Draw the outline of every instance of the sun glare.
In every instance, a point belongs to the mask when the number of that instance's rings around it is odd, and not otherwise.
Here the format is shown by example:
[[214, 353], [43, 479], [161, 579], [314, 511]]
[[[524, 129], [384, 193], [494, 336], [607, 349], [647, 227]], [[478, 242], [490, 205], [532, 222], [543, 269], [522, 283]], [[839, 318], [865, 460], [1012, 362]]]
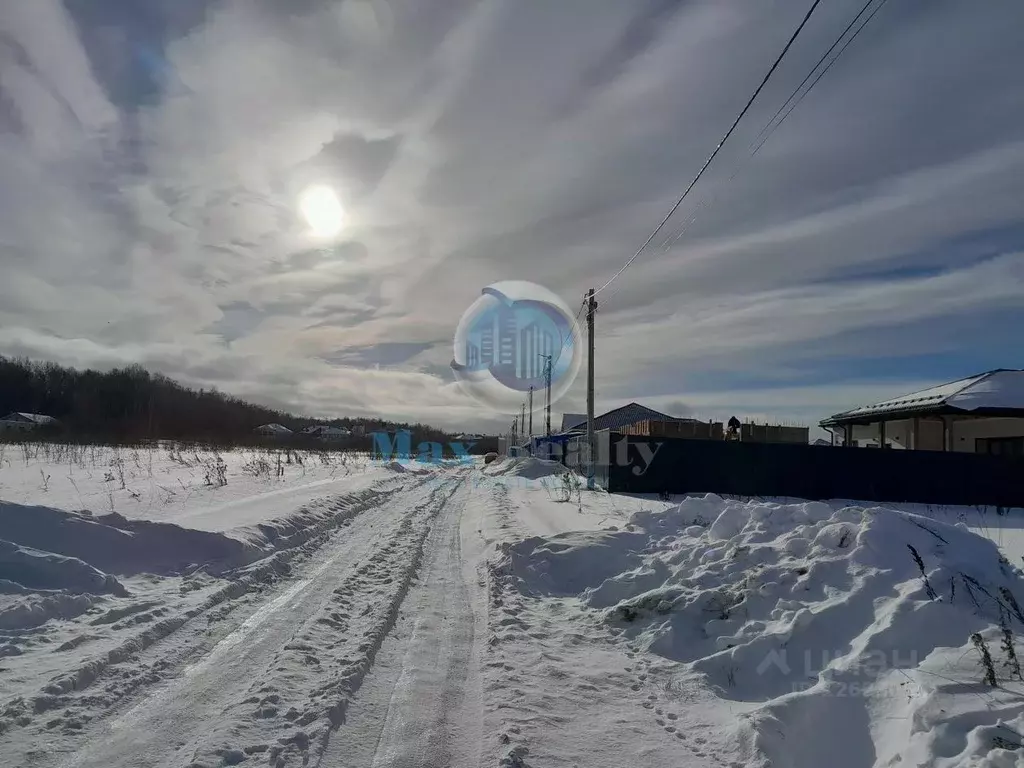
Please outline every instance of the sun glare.
[[329, 186], [318, 185], [307, 188], [302, 194], [299, 201], [299, 206], [302, 214], [314, 235], [325, 238], [337, 235], [341, 230], [344, 224], [344, 209], [336, 193]]

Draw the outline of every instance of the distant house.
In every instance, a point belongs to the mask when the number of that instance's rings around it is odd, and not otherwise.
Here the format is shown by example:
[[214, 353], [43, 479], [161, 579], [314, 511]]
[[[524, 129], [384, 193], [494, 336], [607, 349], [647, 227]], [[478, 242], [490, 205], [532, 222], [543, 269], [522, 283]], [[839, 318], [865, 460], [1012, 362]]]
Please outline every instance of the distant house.
[[1024, 370], [998, 369], [839, 413], [820, 422], [820, 426], [834, 434], [838, 442], [848, 446], [903, 448], [914, 450], [950, 451], [1024, 456]]
[[312, 425], [302, 429], [301, 436], [312, 437], [324, 441], [331, 441], [342, 440], [351, 436], [352, 432], [350, 430], [340, 427], [320, 425]]
[[[607, 429], [614, 430], [618, 429], [645, 421], [695, 421], [691, 419], [678, 419], [634, 402], [625, 405], [594, 417], [594, 431]], [[586, 431], [586, 414], [563, 414], [562, 425], [562, 432], [579, 431]]]
[[0, 419], [0, 432], [30, 431], [43, 428], [60, 426], [60, 422], [51, 416], [20, 412], [12, 412]]
[[292, 430], [280, 424], [274, 423], [269, 423], [258, 427], [254, 430], [256, 433], [264, 436], [281, 438], [289, 436], [293, 434]]

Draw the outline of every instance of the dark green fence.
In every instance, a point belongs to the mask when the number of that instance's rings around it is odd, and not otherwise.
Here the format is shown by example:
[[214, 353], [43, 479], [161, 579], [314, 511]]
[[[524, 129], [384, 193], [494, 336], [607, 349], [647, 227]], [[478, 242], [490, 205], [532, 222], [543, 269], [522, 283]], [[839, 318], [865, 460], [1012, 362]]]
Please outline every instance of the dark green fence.
[[[755, 497], [795, 497], [812, 500], [839, 499], [955, 505], [986, 505], [1024, 508], [1024, 458], [953, 452], [941, 452], [679, 439], [654, 439], [610, 433], [599, 434], [599, 480], [611, 492], [674, 494], [706, 492]], [[653, 453], [653, 459], [647, 464], [643, 458]]]

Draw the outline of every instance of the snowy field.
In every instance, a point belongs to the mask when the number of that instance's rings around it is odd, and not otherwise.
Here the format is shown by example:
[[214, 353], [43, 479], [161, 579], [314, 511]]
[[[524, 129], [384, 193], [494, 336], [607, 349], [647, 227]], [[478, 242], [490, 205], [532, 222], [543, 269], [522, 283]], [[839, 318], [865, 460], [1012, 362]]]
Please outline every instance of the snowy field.
[[850, 502], [736, 501], [710, 495], [664, 501], [581, 491], [556, 465], [534, 460], [435, 466], [313, 454], [140, 452], [85, 449], [74, 455], [10, 452], [0, 462], [0, 749], [5, 765], [43, 768], [242, 765], [403, 768], [696, 766], [1001, 768], [1024, 765], [1024, 684], [1017, 659], [1024, 622], [1019, 511], [999, 516], [992, 510], [881, 507]]
[[115, 513], [128, 518], [175, 523], [200, 530], [223, 531], [277, 517], [277, 510], [300, 506], [325, 494], [324, 488], [337, 480], [379, 469], [365, 454], [284, 450], [240, 449], [225, 451], [181, 447], [170, 443], [161, 448], [143, 449], [69, 445], [0, 443], [0, 501], [90, 511], [94, 514]]

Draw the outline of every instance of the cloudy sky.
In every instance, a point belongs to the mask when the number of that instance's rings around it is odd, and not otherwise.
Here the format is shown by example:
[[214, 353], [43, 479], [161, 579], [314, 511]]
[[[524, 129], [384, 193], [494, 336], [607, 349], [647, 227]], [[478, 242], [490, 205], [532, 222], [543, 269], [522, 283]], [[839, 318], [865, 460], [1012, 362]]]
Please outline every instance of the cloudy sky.
[[[707, 157], [811, 4], [804, 0], [0, 0], [0, 353], [102, 368], [136, 362], [184, 381], [315, 416], [376, 414], [470, 428], [505, 422], [462, 396], [448, 369], [456, 324], [484, 286], [505, 278], [546, 285], [575, 307], [586, 288], [602, 284], [639, 247]], [[891, 0], [754, 158], [748, 151], [761, 128], [862, 5], [862, 0], [825, 0], [717, 162], [650, 249], [600, 297], [596, 361], [598, 408], [634, 401], [704, 418], [748, 414], [811, 423], [836, 411], [990, 368], [1024, 366], [1024, 45], [1024, 6], [1017, 0]], [[330, 184], [346, 209], [346, 227], [334, 240], [315, 237], [299, 214], [297, 200], [310, 184]], [[580, 410], [583, 392], [577, 385], [554, 410]]]

